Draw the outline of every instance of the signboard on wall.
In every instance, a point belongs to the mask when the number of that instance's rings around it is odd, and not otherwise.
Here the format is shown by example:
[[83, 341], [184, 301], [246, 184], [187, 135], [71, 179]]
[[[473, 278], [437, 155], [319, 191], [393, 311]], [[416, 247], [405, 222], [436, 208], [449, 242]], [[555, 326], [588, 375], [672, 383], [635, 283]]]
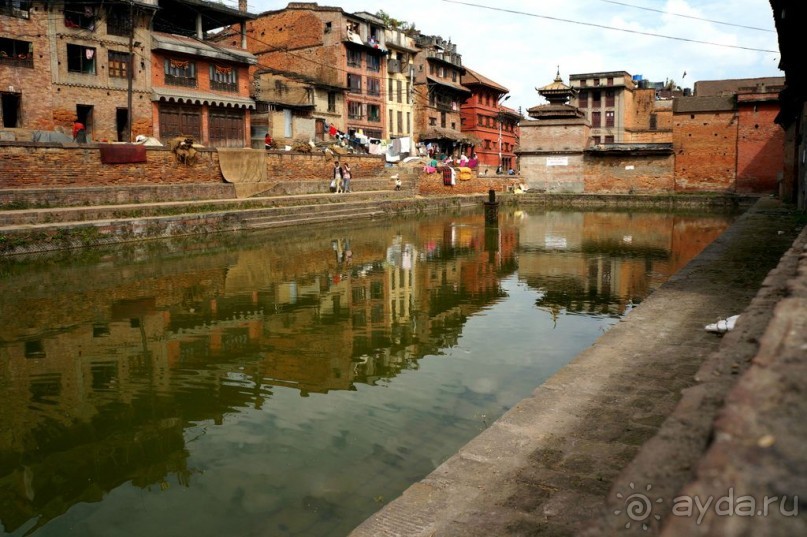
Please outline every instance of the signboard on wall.
[[547, 167], [554, 166], [568, 166], [568, 157], [547, 157], [546, 164]]

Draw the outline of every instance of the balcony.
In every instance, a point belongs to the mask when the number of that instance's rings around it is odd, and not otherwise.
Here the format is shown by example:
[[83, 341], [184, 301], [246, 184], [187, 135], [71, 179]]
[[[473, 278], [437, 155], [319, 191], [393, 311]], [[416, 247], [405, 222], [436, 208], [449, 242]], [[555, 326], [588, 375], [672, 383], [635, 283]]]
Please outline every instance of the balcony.
[[213, 90], [231, 92], [238, 92], [238, 84], [234, 82], [226, 82], [214, 81], [210, 80], [210, 88]]
[[458, 67], [462, 67], [461, 55], [453, 53], [448, 52], [436, 51], [428, 51], [427, 56], [428, 58], [436, 60], [450, 64]]
[[167, 74], [165, 74], [165, 84], [170, 85], [186, 87], [197, 87], [197, 78], [184, 77]]

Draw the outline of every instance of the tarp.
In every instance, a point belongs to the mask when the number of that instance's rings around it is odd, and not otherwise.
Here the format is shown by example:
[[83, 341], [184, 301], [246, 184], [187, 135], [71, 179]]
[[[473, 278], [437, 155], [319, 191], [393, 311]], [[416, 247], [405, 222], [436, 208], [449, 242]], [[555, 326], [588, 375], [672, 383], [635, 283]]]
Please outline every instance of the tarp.
[[42, 131], [38, 130], [33, 132], [32, 137], [33, 142], [62, 143], [72, 143], [74, 140], [69, 135], [56, 131]]
[[266, 151], [244, 148], [218, 148], [218, 154], [220, 168], [225, 181], [235, 184], [236, 194], [239, 198], [248, 197], [262, 191], [267, 190], [270, 186], [267, 181]]
[[138, 163], [147, 162], [146, 151], [145, 145], [122, 143], [120, 144], [100, 144], [99, 147], [101, 160], [102, 164], [115, 164]]

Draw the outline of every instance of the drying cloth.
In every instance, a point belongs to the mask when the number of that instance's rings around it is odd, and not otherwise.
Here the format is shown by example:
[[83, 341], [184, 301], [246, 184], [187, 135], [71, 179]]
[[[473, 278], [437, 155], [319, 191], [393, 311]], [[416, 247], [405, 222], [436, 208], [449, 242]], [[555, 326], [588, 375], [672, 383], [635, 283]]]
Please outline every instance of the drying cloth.
[[[220, 168], [225, 181], [236, 185], [236, 194], [239, 198], [248, 197], [256, 193], [269, 188], [267, 181], [266, 151], [246, 148], [218, 148], [218, 154]], [[257, 183], [265, 183], [260, 185]]]
[[138, 144], [99, 144], [101, 164], [116, 164], [139, 163], [147, 162], [146, 150], [145, 146]]

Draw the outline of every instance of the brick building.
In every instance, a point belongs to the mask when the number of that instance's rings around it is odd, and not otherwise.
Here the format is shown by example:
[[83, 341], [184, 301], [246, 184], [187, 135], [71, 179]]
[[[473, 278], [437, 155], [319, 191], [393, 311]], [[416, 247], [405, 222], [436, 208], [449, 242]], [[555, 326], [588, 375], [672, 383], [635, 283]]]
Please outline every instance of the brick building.
[[474, 149], [479, 159], [480, 166], [484, 166], [505, 171], [517, 167], [515, 151], [519, 138], [518, 129], [519, 113], [502, 105], [502, 99], [510, 92], [507, 88], [470, 69], [467, 68], [461, 79], [463, 85], [471, 91], [471, 95], [461, 106], [461, 129], [463, 133], [479, 139], [479, 143]]
[[420, 50], [415, 59], [414, 107], [415, 123], [414, 130], [418, 141], [438, 145], [439, 151], [447, 155], [459, 155], [476, 145], [477, 139], [463, 134], [461, 130], [461, 105], [472, 93], [461, 84], [461, 77], [465, 72], [461, 56], [456, 50], [456, 45], [438, 36], [430, 36], [419, 34], [415, 39]]
[[[246, 25], [246, 46], [258, 59], [258, 68], [268, 68], [283, 72], [299, 74], [333, 88], [346, 88], [346, 120], [343, 128], [351, 135], [361, 134], [370, 138], [385, 138], [388, 134], [384, 119], [386, 115], [386, 88], [387, 66], [384, 25], [382, 20], [368, 13], [347, 13], [338, 7], [319, 6], [315, 3], [291, 2], [286, 8], [262, 13]], [[231, 30], [219, 36], [218, 40], [233, 45], [237, 43], [239, 37]], [[339, 90], [334, 89], [334, 100]]]
[[778, 95], [784, 81], [781, 77], [758, 79], [740, 79], [699, 82], [695, 84], [696, 96], [679, 98], [674, 101], [673, 118], [673, 140], [676, 158], [675, 169], [677, 188], [683, 190], [718, 190], [744, 192], [777, 192], [783, 172], [785, 134], [774, 122], [779, 110]]
[[[118, 141], [128, 139], [128, 118], [129, 73], [131, 64], [132, 132], [151, 134], [150, 85], [150, 43], [148, 24], [158, 6], [156, 0], [145, 0], [137, 3], [66, 0], [54, 5], [38, 1], [5, 2], [0, 9], [0, 77], [3, 81], [1, 97], [2, 127], [41, 130], [63, 129], [68, 132], [76, 119], [86, 125], [88, 139]], [[132, 39], [132, 60], [130, 65], [130, 35]]]

